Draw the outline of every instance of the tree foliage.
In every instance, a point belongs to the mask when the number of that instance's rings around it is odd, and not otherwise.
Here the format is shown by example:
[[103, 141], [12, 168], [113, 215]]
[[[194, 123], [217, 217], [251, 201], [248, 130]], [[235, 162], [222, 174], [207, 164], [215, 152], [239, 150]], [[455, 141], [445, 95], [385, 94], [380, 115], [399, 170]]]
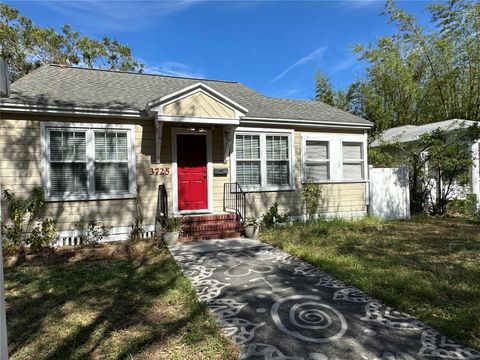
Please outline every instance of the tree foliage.
[[457, 185], [466, 185], [470, 179], [470, 170], [474, 159], [479, 154], [472, 154], [470, 145], [480, 137], [480, 128], [477, 123], [473, 125], [457, 129], [450, 128], [444, 129], [440, 128], [428, 133], [424, 134], [414, 143], [405, 143], [385, 144], [375, 149], [374, 154], [383, 154], [380, 160], [387, 161], [393, 159], [397, 164], [407, 164], [409, 168], [411, 211], [415, 213], [427, 211], [435, 215], [444, 215]]
[[143, 64], [134, 58], [128, 45], [122, 44], [117, 40], [105, 37], [100, 40], [94, 39], [75, 31], [68, 25], [64, 25], [59, 33], [51, 27], [41, 27], [34, 24], [28, 17], [21, 15], [19, 11], [4, 3], [0, 3], [0, 55], [10, 66], [12, 80], [15, 80], [44, 64], [50, 63], [125, 71], [135, 71], [142, 72]]
[[[387, 0], [383, 14], [388, 17], [388, 22], [397, 25], [394, 35], [381, 37], [376, 43], [355, 46], [354, 51], [366, 64], [365, 74], [363, 78], [354, 82], [343, 92], [334, 92], [335, 106], [359, 115], [374, 122], [376, 131], [408, 124], [418, 125], [455, 118], [474, 120], [480, 120], [480, 3], [463, 0], [452, 0], [445, 2], [433, 3], [427, 6], [431, 19], [432, 28], [427, 30], [421, 27], [415, 17], [396, 6], [393, 0]], [[328, 79], [320, 79], [324, 83], [328, 83]]]

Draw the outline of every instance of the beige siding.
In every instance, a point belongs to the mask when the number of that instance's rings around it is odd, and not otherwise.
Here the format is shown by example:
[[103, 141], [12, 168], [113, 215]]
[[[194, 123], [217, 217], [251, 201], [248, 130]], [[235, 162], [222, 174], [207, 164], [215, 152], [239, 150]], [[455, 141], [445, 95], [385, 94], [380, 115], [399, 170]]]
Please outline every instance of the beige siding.
[[[13, 115], [7, 117], [3, 114], [0, 123], [0, 168], [2, 179], [2, 189], [12, 189], [18, 196], [26, 197], [34, 186], [41, 186], [40, 135], [40, 121], [77, 121], [102, 123], [106, 120], [51, 117], [47, 118], [39, 116], [32, 117]], [[102, 200], [51, 202], [46, 203], [45, 215], [57, 218], [60, 230], [67, 230], [72, 229], [72, 222], [78, 219], [79, 215], [84, 215], [89, 219], [102, 220], [108, 227], [129, 226], [132, 221], [135, 207], [133, 199], [117, 199], [113, 200]], [[137, 177], [137, 184], [141, 186], [141, 193], [144, 199], [145, 206], [146, 224], [153, 224], [157, 200], [156, 199], [158, 184], [165, 182], [171, 188], [171, 176], [150, 176], [149, 171], [150, 166], [167, 167], [171, 168], [170, 159], [162, 155], [162, 164], [152, 164], [155, 154], [154, 127], [149, 120], [135, 123], [135, 134]], [[2, 202], [2, 211], [6, 212], [6, 203]], [[163, 144], [167, 148], [169, 141], [168, 137]], [[128, 123], [123, 120], [117, 120], [116, 123]]]
[[[1, 114], [0, 125], [0, 171], [3, 189], [8, 188], [21, 197], [27, 196], [34, 186], [41, 186], [40, 135], [40, 121], [53, 121], [105, 123], [105, 119], [82, 118], [48, 117], [37, 115], [15, 115]], [[135, 125], [136, 177], [144, 202], [145, 224], [153, 224], [157, 203], [157, 190], [159, 184], [166, 183], [171, 214], [173, 208], [172, 199], [172, 175], [150, 175], [150, 168], [160, 167], [172, 169], [172, 126], [164, 125], [160, 164], [155, 164], [155, 142], [153, 121], [149, 120], [128, 121], [117, 119], [109, 122]], [[134, 199], [118, 199], [114, 200], [104, 200], [47, 202], [45, 215], [57, 218], [60, 230], [72, 230], [72, 223], [82, 214], [90, 219], [101, 220], [108, 226], [117, 227], [129, 226], [132, 221], [135, 208]], [[302, 129], [295, 132], [294, 139], [295, 157], [295, 191], [247, 193], [248, 216], [260, 216], [275, 201], [279, 202], [281, 212], [290, 212], [295, 215], [303, 214], [300, 177], [300, 154]], [[348, 184], [324, 184], [320, 207], [320, 213], [353, 212], [365, 211], [365, 183], [350, 183]], [[213, 168], [225, 168], [231, 166], [223, 160], [223, 130], [221, 126], [215, 126], [212, 132], [212, 154]], [[213, 205], [215, 213], [223, 211], [223, 184], [230, 181], [230, 169], [227, 177], [213, 177]], [[6, 203], [2, 201], [4, 215], [6, 210]]]
[[[3, 115], [0, 121], [0, 172], [2, 179], [2, 189], [10, 189], [21, 197], [28, 196], [33, 187], [42, 185], [41, 180], [40, 141], [40, 121], [53, 121], [105, 123], [105, 119], [86, 119], [33, 116]], [[155, 142], [153, 121], [147, 120], [135, 121], [136, 178], [144, 202], [145, 224], [153, 224], [157, 203], [157, 192], [159, 184], [166, 183], [169, 201], [169, 213], [173, 212], [172, 195], [172, 149], [171, 126], [164, 126], [163, 131], [161, 159], [161, 164], [155, 164]], [[116, 227], [123, 226], [129, 226], [132, 221], [135, 208], [134, 199], [118, 199], [114, 200], [103, 200], [48, 202], [45, 211], [45, 215], [57, 218], [60, 230], [67, 230], [72, 229], [72, 222], [78, 219], [79, 215], [84, 215], [89, 219], [101, 220], [108, 226]], [[216, 127], [212, 133], [212, 152], [213, 168], [229, 166], [223, 162], [223, 136], [221, 127]], [[213, 199], [214, 211], [219, 212], [223, 210], [223, 184], [229, 181], [229, 177], [213, 177]], [[150, 175], [150, 168], [170, 168], [170, 175]], [[6, 213], [6, 203], [2, 202], [2, 212]], [[129, 123], [119, 119], [111, 122], [120, 123]]]
[[[247, 194], [247, 216], [260, 216], [275, 202], [279, 202], [279, 209], [280, 213], [284, 213], [288, 212], [294, 215], [301, 215], [305, 213], [301, 191], [301, 134], [313, 131], [306, 129], [296, 129], [294, 133], [294, 160], [295, 182], [294, 190], [277, 192], [256, 192]], [[323, 214], [346, 213], [350, 212], [357, 213], [366, 211], [366, 201], [365, 194], [366, 186], [364, 182], [358, 183], [340, 183], [322, 184], [322, 194], [319, 204], [318, 213]], [[341, 133], [352, 133], [351, 131], [339, 132], [340, 131], [318, 130], [312, 132]]]
[[234, 111], [209, 95], [202, 91], [198, 91], [188, 96], [173, 102], [164, 106], [164, 115], [179, 116], [205, 117], [214, 118], [234, 118]]

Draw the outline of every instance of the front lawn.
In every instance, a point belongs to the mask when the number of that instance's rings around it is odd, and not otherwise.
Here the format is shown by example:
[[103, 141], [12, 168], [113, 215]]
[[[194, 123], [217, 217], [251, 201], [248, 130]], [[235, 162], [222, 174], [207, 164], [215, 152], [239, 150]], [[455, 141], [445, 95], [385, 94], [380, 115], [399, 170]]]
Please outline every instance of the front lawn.
[[295, 224], [287, 228], [280, 228], [264, 232], [261, 236], [263, 240], [299, 257], [323, 270], [381, 300], [387, 304], [417, 317], [447, 335], [471, 347], [480, 348], [480, 222], [464, 219], [450, 219], [419, 217], [409, 221], [398, 221], [384, 222], [374, 219], [321, 221], [305, 224]]
[[6, 266], [5, 273], [9, 351], [12, 359], [196, 359], [234, 359], [238, 357], [238, 349], [222, 336], [207, 310], [197, 302], [194, 290], [166, 249], [157, 247], [152, 241], [133, 244], [126, 243], [103, 245], [98, 248], [63, 252], [16, 266]]

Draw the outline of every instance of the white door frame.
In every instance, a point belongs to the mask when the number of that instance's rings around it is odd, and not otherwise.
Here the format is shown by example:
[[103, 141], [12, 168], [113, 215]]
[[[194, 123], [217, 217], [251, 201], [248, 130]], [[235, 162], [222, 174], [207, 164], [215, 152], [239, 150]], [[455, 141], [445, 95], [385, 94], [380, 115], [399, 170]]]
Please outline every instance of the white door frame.
[[[212, 153], [212, 132], [211, 128], [206, 131], [198, 131], [194, 129], [184, 128], [172, 128], [172, 182], [173, 204], [173, 214], [178, 215], [202, 213], [213, 213], [213, 176]], [[208, 208], [199, 210], [186, 210], [180, 211], [178, 207], [178, 176], [177, 169], [178, 171], [177, 162], [177, 134], [190, 135], [206, 136], [206, 147], [207, 169], [207, 200]]]

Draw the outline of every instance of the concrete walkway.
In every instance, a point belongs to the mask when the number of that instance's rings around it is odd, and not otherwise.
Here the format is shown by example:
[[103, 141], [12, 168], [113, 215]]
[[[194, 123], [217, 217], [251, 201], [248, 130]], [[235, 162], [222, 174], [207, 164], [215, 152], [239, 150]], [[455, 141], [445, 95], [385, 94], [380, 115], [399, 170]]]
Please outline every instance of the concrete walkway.
[[349, 286], [308, 264], [273, 247], [254, 240], [240, 239], [202, 241], [171, 247], [170, 251], [195, 286], [199, 299], [206, 304], [216, 318], [219, 325], [227, 336], [243, 349], [242, 359], [290, 360], [365, 359], [403, 360], [412, 359], [480, 359], [480, 352], [460, 345], [449, 340], [430, 327], [406, 314], [395, 311], [357, 289]]

